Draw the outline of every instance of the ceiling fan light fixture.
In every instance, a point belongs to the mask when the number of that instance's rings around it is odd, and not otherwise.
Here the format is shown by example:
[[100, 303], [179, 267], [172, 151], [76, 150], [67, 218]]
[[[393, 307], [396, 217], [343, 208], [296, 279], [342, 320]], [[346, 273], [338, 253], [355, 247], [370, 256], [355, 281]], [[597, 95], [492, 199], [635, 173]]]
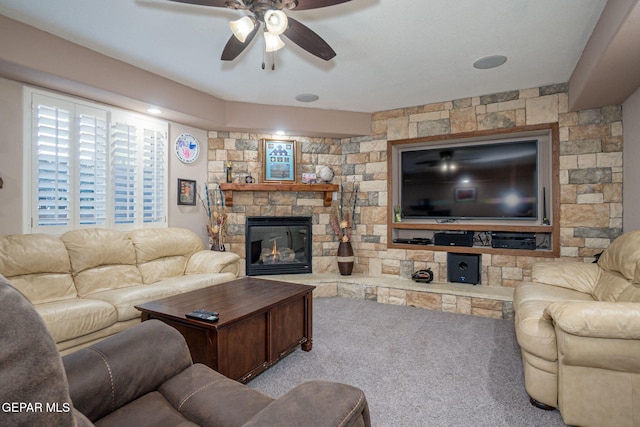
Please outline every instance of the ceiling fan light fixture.
[[279, 35], [283, 33], [287, 29], [288, 25], [288, 19], [285, 13], [280, 10], [267, 10], [264, 15], [264, 19], [267, 30], [271, 33], [275, 35]]
[[265, 30], [264, 35], [266, 46], [266, 52], [274, 52], [284, 47], [284, 43], [278, 35], [269, 32]]
[[230, 21], [229, 25], [235, 37], [242, 43], [244, 43], [249, 35], [255, 28], [257, 23], [256, 19], [250, 16], [246, 16], [235, 21]]

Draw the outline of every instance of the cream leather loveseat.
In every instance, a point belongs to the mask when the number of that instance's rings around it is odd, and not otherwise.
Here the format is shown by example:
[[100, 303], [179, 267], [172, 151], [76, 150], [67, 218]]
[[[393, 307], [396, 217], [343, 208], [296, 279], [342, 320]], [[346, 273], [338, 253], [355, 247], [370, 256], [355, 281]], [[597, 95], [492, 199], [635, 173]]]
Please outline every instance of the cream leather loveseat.
[[205, 250], [201, 239], [194, 232], [179, 228], [137, 230], [126, 233], [105, 229], [89, 229], [67, 232], [58, 238], [47, 234], [31, 234], [0, 236], [0, 272], [31, 301], [44, 320], [62, 354], [70, 353], [139, 323], [141, 314], [134, 306], [141, 303], [233, 280], [239, 273], [239, 255], [231, 253]]
[[526, 389], [534, 404], [539, 403], [559, 409], [565, 423], [578, 426], [640, 426], [640, 230], [619, 236], [603, 253], [597, 263], [567, 262], [563, 261], [534, 264], [532, 271], [532, 282], [519, 284], [514, 294], [515, 328], [522, 355]]

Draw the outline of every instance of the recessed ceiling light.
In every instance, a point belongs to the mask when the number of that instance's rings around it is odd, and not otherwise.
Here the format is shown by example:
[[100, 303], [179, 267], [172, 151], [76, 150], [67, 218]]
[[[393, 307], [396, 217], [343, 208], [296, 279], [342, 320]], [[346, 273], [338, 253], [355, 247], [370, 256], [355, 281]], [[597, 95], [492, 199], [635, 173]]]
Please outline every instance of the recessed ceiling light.
[[296, 101], [303, 102], [314, 102], [318, 100], [320, 96], [313, 94], [300, 94], [295, 97]]
[[152, 107], [147, 109], [147, 112], [151, 114], [157, 115], [162, 113], [162, 110], [158, 109], [159, 108]]
[[495, 68], [502, 65], [507, 61], [507, 57], [502, 55], [491, 55], [480, 58], [474, 62], [473, 66], [478, 69], [488, 69]]
[[281, 135], [279, 136], [285, 135], [285, 131], [281, 130], [279, 130], [274, 133], [277, 135]]

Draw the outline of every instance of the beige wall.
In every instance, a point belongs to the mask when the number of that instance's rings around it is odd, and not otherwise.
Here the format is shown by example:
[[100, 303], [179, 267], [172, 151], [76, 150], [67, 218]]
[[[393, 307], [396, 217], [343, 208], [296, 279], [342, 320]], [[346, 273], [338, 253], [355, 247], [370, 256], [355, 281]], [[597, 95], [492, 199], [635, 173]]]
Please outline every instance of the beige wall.
[[22, 86], [15, 82], [0, 78], [0, 176], [5, 183], [0, 191], [0, 234], [13, 234], [22, 232], [23, 216], [23, 200], [22, 196], [23, 170], [23, 131], [22, 126], [23, 118]]
[[0, 40], [11, 40], [11, 43], [0, 43], [0, 75], [14, 80], [50, 88], [66, 93], [87, 98], [144, 114], [148, 106], [160, 106], [163, 111], [163, 118], [201, 129], [230, 130], [262, 129], [267, 132], [279, 129], [295, 130], [307, 135], [358, 135], [368, 132], [371, 122], [371, 114], [354, 112], [253, 104], [226, 101], [125, 63], [6, 17], [0, 14]]
[[[178, 178], [196, 180], [198, 195], [207, 177], [207, 133], [208, 132], [179, 124], [171, 123], [169, 129], [169, 192], [168, 225], [172, 227], [181, 227], [189, 229], [197, 233], [208, 246], [208, 238], [206, 230], [206, 216], [204, 210], [199, 200], [195, 206], [177, 204], [177, 194], [178, 190], [177, 183]], [[174, 144], [177, 137], [183, 133], [188, 133], [196, 137], [200, 144], [200, 156], [194, 163], [188, 164], [182, 163], [174, 153]]]
[[640, 183], [640, 168], [639, 164], [640, 158], [640, 88], [623, 103], [624, 141], [624, 180], [625, 184], [623, 192], [624, 204], [624, 214], [623, 227], [625, 232], [640, 229], [640, 193], [638, 190], [638, 183]]

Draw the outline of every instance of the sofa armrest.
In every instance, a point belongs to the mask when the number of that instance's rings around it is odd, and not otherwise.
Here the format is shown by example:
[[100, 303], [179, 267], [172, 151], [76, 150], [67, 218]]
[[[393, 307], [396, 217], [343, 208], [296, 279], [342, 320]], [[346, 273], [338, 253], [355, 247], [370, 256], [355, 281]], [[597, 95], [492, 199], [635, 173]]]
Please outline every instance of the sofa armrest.
[[230, 272], [237, 276], [240, 271], [240, 256], [232, 252], [223, 252], [207, 250], [203, 250], [195, 253], [188, 259], [185, 271], [185, 274], [217, 273]]
[[318, 427], [351, 426], [366, 427], [370, 426], [369, 408], [364, 393], [358, 388], [344, 384], [325, 381], [316, 380], [306, 382], [294, 388], [269, 405], [257, 414], [243, 426], [250, 427], [264, 427], [290, 425], [312, 425]]
[[592, 294], [600, 276], [602, 270], [597, 264], [577, 262], [546, 262], [533, 264], [532, 269], [532, 281], [574, 290], [589, 294]]
[[551, 319], [559, 329], [567, 333], [574, 335], [588, 337], [636, 340], [640, 340], [640, 304], [629, 302], [572, 301], [554, 302], [545, 308], [544, 317]]
[[74, 407], [92, 421], [99, 419], [141, 396], [155, 390], [166, 381], [192, 365], [190, 353], [183, 336], [175, 329], [157, 320], [149, 320], [92, 345], [63, 357], [63, 364], [68, 378], [69, 392]]

